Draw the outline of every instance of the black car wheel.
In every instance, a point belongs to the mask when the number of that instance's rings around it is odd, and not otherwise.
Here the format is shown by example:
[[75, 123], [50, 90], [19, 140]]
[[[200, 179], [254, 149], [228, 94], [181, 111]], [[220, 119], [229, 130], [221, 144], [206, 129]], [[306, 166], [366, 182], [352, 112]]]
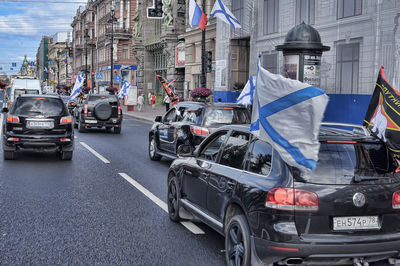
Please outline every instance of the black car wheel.
[[115, 134], [120, 134], [122, 129], [120, 124], [119, 127], [114, 127], [114, 129], [113, 129]]
[[149, 155], [150, 159], [154, 161], [159, 161], [161, 158], [161, 156], [157, 154], [157, 149], [156, 142], [153, 135], [152, 137], [151, 135], [149, 142], [149, 148], [148, 146]]
[[85, 132], [85, 127], [83, 123], [79, 120], [78, 121], [78, 131], [81, 133]]
[[73, 156], [73, 151], [62, 151], [61, 154], [61, 159], [64, 160], [71, 160]]
[[179, 213], [179, 209], [180, 205], [179, 202], [180, 198], [180, 194], [177, 177], [173, 176], [169, 181], [168, 188], [168, 209], [169, 217], [172, 221], [176, 222], [180, 221]]
[[250, 243], [249, 245], [250, 238], [248, 225], [245, 217], [241, 214], [234, 216], [230, 219], [225, 227], [225, 254], [227, 265], [232, 266], [246, 266], [250, 265]]
[[3, 150], [4, 161], [5, 160], [13, 160], [14, 158], [14, 152], [12, 151], [5, 151]]

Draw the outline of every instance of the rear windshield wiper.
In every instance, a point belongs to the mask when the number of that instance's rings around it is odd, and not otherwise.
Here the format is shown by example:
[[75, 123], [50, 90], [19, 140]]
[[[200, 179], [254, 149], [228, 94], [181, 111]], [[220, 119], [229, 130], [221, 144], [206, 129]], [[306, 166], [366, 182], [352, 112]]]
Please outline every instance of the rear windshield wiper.
[[381, 177], [371, 176], [362, 176], [357, 175], [353, 176], [352, 182], [354, 183], [358, 183], [364, 181], [368, 181], [379, 180], [380, 178]]

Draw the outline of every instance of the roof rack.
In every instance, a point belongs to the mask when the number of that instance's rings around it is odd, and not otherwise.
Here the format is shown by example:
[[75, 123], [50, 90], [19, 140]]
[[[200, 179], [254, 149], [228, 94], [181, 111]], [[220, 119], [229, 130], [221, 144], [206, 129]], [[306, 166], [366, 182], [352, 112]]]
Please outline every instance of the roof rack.
[[352, 131], [353, 135], [357, 135], [370, 136], [370, 134], [366, 128], [361, 125], [346, 123], [327, 122], [323, 122], [322, 121], [321, 126], [325, 126], [339, 128], [339, 129], [348, 128], [352, 128]]

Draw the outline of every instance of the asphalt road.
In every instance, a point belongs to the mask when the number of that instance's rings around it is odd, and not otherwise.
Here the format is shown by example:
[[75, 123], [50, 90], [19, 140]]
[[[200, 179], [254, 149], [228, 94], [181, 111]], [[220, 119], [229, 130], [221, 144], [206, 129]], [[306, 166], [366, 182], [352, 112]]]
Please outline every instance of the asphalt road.
[[119, 265], [224, 265], [224, 238], [202, 223], [184, 225], [171, 222], [165, 209], [167, 191], [166, 176], [170, 161], [164, 159], [159, 162], [154, 162], [149, 159], [147, 153], [147, 135], [151, 125], [125, 117], [121, 136], [96, 129], [85, 133], [76, 133], [74, 156], [72, 161], [61, 161], [55, 152], [29, 152], [17, 153], [17, 159], [13, 161], [3, 161], [2, 149], [0, 155], [0, 264], [32, 264], [36, 265], [53, 264], [96, 264]]

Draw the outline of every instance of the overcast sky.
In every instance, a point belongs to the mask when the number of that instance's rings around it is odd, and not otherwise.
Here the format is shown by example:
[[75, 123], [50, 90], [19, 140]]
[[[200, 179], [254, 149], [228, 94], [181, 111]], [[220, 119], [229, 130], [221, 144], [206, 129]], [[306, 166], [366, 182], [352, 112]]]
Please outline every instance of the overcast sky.
[[[7, 74], [14, 74], [19, 71], [24, 55], [27, 55], [28, 60], [32, 61], [36, 60], [36, 55], [42, 36], [53, 36], [56, 32], [69, 31], [73, 31], [70, 25], [78, 7], [85, 4], [87, 0], [0, 0], [0, 66], [4, 69]], [[17, 63], [17, 67], [12, 72], [10, 69], [13, 62]]]

